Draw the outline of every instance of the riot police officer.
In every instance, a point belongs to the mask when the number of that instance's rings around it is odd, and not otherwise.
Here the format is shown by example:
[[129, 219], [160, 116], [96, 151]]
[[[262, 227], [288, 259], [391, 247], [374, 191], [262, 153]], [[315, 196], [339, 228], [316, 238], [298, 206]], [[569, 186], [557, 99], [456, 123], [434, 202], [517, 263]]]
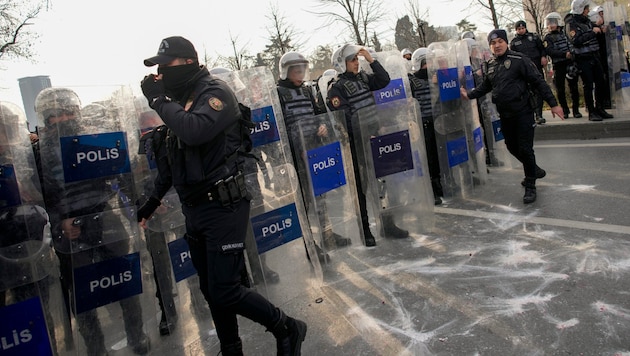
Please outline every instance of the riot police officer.
[[[606, 93], [604, 87], [607, 85], [600, 60], [599, 47], [597, 35], [602, 32], [601, 28], [592, 24], [588, 16], [590, 8], [590, 0], [573, 0], [571, 4], [571, 16], [567, 24], [568, 37], [573, 47], [576, 61], [582, 80], [584, 97], [589, 116], [589, 121], [600, 121], [603, 119], [613, 118], [613, 116], [604, 110], [604, 104], [611, 99], [606, 97]], [[595, 100], [593, 97], [593, 85], [595, 92]]]
[[413, 52], [411, 61], [413, 73], [409, 73], [408, 75], [413, 97], [417, 99], [420, 105], [427, 156], [429, 170], [434, 198], [435, 205], [440, 205], [442, 202], [441, 198], [444, 195], [440, 179], [440, 172], [438, 152], [432, 107], [431, 96], [426, 57], [429, 49], [423, 47], [418, 49]]
[[[40, 124], [39, 128], [40, 140], [35, 148], [42, 182], [43, 195], [52, 226], [53, 245], [60, 262], [61, 283], [67, 308], [77, 309], [79, 301], [75, 294], [76, 290], [74, 275], [75, 269], [129, 254], [131, 242], [127, 236], [118, 236], [127, 233], [121, 220], [108, 218], [105, 212], [111, 212], [114, 208], [113, 198], [118, 192], [112, 188], [111, 181], [102, 177], [84, 180], [66, 181], [62, 153], [59, 143], [61, 138], [79, 135], [84, 124], [81, 114], [81, 104], [76, 92], [66, 88], [46, 88], [37, 95], [35, 102], [35, 108]], [[129, 345], [135, 354], [148, 354], [150, 341], [142, 329], [142, 309], [138, 295], [119, 300]], [[88, 355], [107, 355], [104, 335], [96, 308], [75, 314], [79, 331], [84, 339]], [[121, 191], [128, 187], [128, 182], [120, 181], [119, 186]]]
[[508, 50], [506, 30], [495, 29], [487, 36], [494, 58], [488, 61], [486, 65], [486, 74], [482, 83], [471, 91], [461, 90], [462, 96], [471, 99], [479, 98], [492, 90], [492, 99], [495, 104], [500, 115], [501, 125], [508, 150], [523, 164], [525, 176], [524, 184], [525, 188], [524, 203], [533, 203], [536, 199], [536, 188], [535, 183], [537, 178], [542, 178], [547, 174], [544, 170], [537, 166], [533, 148], [534, 130], [533, 109], [529, 101], [528, 85], [533, 86], [551, 107], [552, 114], [563, 118], [562, 108], [558, 106], [555, 97], [535, 66], [530, 59], [519, 53]]
[[[528, 31], [526, 25], [526, 21], [519, 20], [515, 24], [516, 35], [510, 43], [510, 50], [521, 53], [530, 58], [543, 77], [544, 79], [544, 68], [547, 64], [547, 59], [545, 49], [539, 35]], [[537, 124], [543, 124], [547, 121], [542, 116], [542, 108], [543, 100], [542, 96], [538, 94], [536, 97], [536, 109], [535, 111]]]
[[573, 57], [571, 45], [566, 35], [563, 30], [564, 24], [561, 16], [556, 12], [551, 12], [545, 18], [546, 24], [549, 31], [545, 36], [543, 43], [547, 53], [551, 57], [554, 73], [554, 83], [556, 87], [558, 100], [563, 109], [565, 118], [568, 118], [570, 113], [566, 98], [566, 93], [565, 78], [568, 82], [572, 102], [573, 116], [580, 119], [582, 115], [579, 111], [578, 77], [567, 78], [567, 68], [573, 64]]
[[[242, 115], [235, 95], [225, 82], [213, 78], [205, 66], [200, 66], [197, 53], [192, 43], [183, 37], [176, 36], [162, 39], [157, 55], [143, 61], [147, 67], [158, 65], [158, 73], [145, 76], [141, 83], [142, 90], [150, 105], [160, 116], [168, 128], [166, 140], [173, 184], [180, 198], [183, 213], [186, 218], [186, 238], [190, 248], [191, 257], [200, 279], [200, 288], [210, 307], [223, 355], [242, 355], [242, 345], [238, 331], [237, 314], [263, 325], [276, 336], [278, 355], [298, 355], [307, 330], [305, 322], [290, 317], [259, 294], [240, 283], [245, 266], [243, 250], [248, 227], [251, 196], [247, 193], [242, 169], [245, 134], [249, 138], [249, 130], [241, 124]], [[149, 207], [143, 211], [143, 222], [159, 206], [161, 197], [153, 197], [148, 201]]]
[[[327, 112], [323, 102], [317, 102], [312, 91], [306, 87], [304, 82], [309, 61], [301, 54], [294, 51], [284, 53], [279, 62], [280, 73], [277, 89], [289, 138], [293, 160], [295, 166], [304, 168], [304, 157], [299, 157], [300, 149], [297, 145], [299, 133], [298, 125], [302, 119], [311, 117]], [[319, 196], [317, 204], [319, 209], [317, 213], [322, 227], [331, 227], [323, 231], [324, 242], [341, 247], [351, 244], [350, 239], [333, 232], [327, 214], [326, 202], [323, 196]], [[315, 140], [328, 136], [328, 129], [324, 122], [315, 127], [309, 128], [305, 131], [313, 133], [310, 138]], [[301, 195], [305, 196], [304, 190], [310, 185], [309, 181], [301, 181], [300, 185], [303, 191]]]
[[[375, 246], [375, 240], [369, 228], [369, 220], [367, 211], [366, 193], [360, 188], [368, 183], [362, 181], [359, 173], [361, 168], [358, 164], [358, 153], [354, 140], [354, 133], [352, 125], [352, 118], [359, 109], [375, 107], [376, 105], [372, 91], [381, 89], [387, 86], [390, 81], [389, 75], [382, 65], [378, 62], [366, 48], [350, 44], [346, 44], [335, 51], [332, 56], [332, 66], [340, 74], [329, 85], [327, 97], [327, 104], [330, 110], [344, 110], [348, 134], [350, 138], [350, 144], [353, 160], [355, 179], [357, 183], [357, 193], [366, 246]], [[383, 215], [383, 228], [385, 236], [396, 238], [404, 238], [408, 236], [408, 231], [401, 229], [394, 224], [393, 215]], [[363, 56], [372, 69], [373, 74], [368, 74], [364, 71], [360, 71], [359, 56]]]

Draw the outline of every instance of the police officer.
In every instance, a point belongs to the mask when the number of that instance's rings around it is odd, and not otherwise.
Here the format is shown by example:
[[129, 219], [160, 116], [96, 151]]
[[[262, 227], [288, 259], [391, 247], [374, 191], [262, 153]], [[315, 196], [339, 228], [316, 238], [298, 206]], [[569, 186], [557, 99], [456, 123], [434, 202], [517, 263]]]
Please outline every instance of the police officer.
[[556, 87], [558, 100], [564, 112], [564, 117], [568, 118], [570, 113], [566, 98], [566, 93], [565, 78], [568, 82], [572, 102], [573, 116], [580, 119], [582, 115], [579, 111], [579, 102], [578, 81], [578, 77], [572, 77], [572, 79], [566, 78], [568, 66], [573, 65], [573, 57], [571, 44], [563, 30], [564, 24], [561, 15], [556, 12], [550, 12], [545, 18], [548, 31], [544, 38], [543, 45], [552, 61], [554, 73], [554, 83]]
[[413, 52], [411, 61], [413, 73], [409, 73], [408, 75], [413, 97], [417, 99], [420, 104], [427, 158], [435, 205], [442, 204], [443, 191], [440, 179], [440, 171], [437, 145], [432, 107], [431, 96], [426, 57], [428, 52], [427, 48], [422, 47]]
[[542, 178], [547, 174], [544, 170], [537, 166], [533, 148], [534, 130], [533, 110], [529, 102], [528, 84], [534, 87], [551, 107], [552, 114], [564, 119], [562, 108], [558, 106], [555, 97], [535, 66], [530, 59], [519, 53], [508, 50], [506, 30], [496, 29], [489, 33], [488, 39], [494, 58], [487, 62], [484, 80], [481, 84], [471, 91], [461, 88], [463, 98], [476, 99], [492, 90], [492, 99], [495, 104], [500, 115], [501, 125], [508, 150], [523, 164], [526, 179], [522, 183], [525, 187], [524, 203], [533, 203], [536, 199], [536, 188], [535, 183], [537, 178]]
[[[121, 239], [117, 234], [126, 230], [120, 220], [105, 221], [104, 212], [113, 210], [112, 199], [115, 193], [107, 179], [99, 178], [73, 182], [65, 182], [61, 153], [58, 146], [60, 138], [79, 134], [84, 123], [80, 112], [81, 104], [76, 92], [66, 88], [46, 88], [37, 95], [35, 102], [35, 110], [41, 125], [38, 129], [41, 137], [35, 148], [45, 204], [50, 217], [54, 248], [60, 263], [60, 275], [64, 298], [68, 308], [76, 303], [74, 289], [74, 269], [128, 254], [130, 247], [130, 240], [126, 238]], [[129, 345], [135, 354], [145, 354], [149, 352], [149, 339], [142, 330], [142, 311], [138, 295], [119, 300]], [[92, 309], [75, 315], [79, 330], [84, 340], [89, 355], [107, 355], [105, 339], [97, 311]], [[119, 185], [124, 188], [128, 182], [121, 181]]]
[[[390, 79], [389, 75], [382, 65], [378, 62], [366, 48], [350, 44], [346, 44], [335, 51], [332, 56], [332, 66], [340, 74], [329, 85], [327, 97], [327, 105], [331, 111], [344, 110], [353, 160], [355, 178], [360, 211], [366, 246], [375, 246], [376, 242], [369, 228], [366, 197], [361, 187], [366, 186], [367, 182], [362, 183], [358, 156], [360, 153], [355, 146], [352, 124], [352, 118], [359, 109], [375, 107], [376, 103], [372, 91], [378, 90], [388, 86]], [[399, 228], [394, 224], [393, 215], [384, 215], [383, 220], [384, 236], [396, 238], [404, 238], [408, 236], [408, 231]], [[368, 74], [364, 71], [360, 71], [359, 56], [363, 56], [372, 69], [373, 74]]]
[[[291, 51], [284, 54], [280, 59], [279, 64], [280, 73], [277, 89], [288, 134], [294, 163], [297, 168], [303, 166], [304, 158], [300, 156], [300, 149], [297, 145], [300, 121], [326, 112], [326, 108], [324, 103], [316, 101], [312, 90], [306, 87], [304, 81], [309, 62], [303, 55], [297, 52]], [[331, 228], [323, 231], [324, 242], [338, 247], [342, 247], [351, 244], [351, 240], [333, 232]], [[326, 201], [323, 196], [316, 197], [319, 209], [317, 213], [322, 227], [331, 227], [327, 214]], [[313, 133], [307, 139], [316, 139], [328, 136], [328, 129], [325, 123], [313, 123], [314, 127], [305, 129], [305, 131]], [[309, 181], [300, 182], [303, 191], [308, 188]]]
[[[516, 35], [510, 43], [510, 50], [522, 53], [532, 60], [536, 67], [544, 78], [544, 68], [547, 64], [547, 59], [545, 49], [539, 35], [535, 33], [531, 33], [527, 30], [525, 21], [519, 20], [515, 24]], [[541, 95], [537, 93], [536, 98], [536, 104], [537, 106], [535, 111], [537, 124], [543, 124], [547, 121], [542, 116], [542, 109], [543, 99]]]
[[[590, 0], [573, 0], [571, 4], [571, 11], [572, 15], [567, 24], [568, 36], [574, 50], [575, 58], [582, 80], [584, 97], [589, 116], [589, 121], [600, 121], [604, 119], [614, 118], [604, 110], [604, 103], [611, 98], [606, 98], [606, 92], [604, 88], [607, 84], [605, 78], [600, 59], [599, 46], [597, 35], [602, 32], [601, 28], [592, 24], [588, 16]], [[595, 90], [595, 100], [593, 97], [593, 85]]]
[[[147, 67], [158, 65], [157, 74], [146, 75], [141, 84], [142, 90], [150, 105], [160, 116], [168, 128], [166, 140], [173, 184], [180, 198], [183, 213], [186, 218], [186, 238], [190, 248], [191, 258], [199, 276], [201, 290], [210, 307], [223, 355], [242, 355], [242, 345], [238, 331], [237, 314], [263, 325], [276, 336], [278, 355], [298, 355], [307, 330], [306, 323], [288, 316], [258, 293], [243, 286], [241, 280], [245, 265], [243, 252], [249, 217], [250, 197], [246, 191], [242, 168], [244, 157], [238, 153], [243, 151], [243, 128], [240, 122], [242, 116], [235, 95], [225, 82], [213, 78], [205, 67], [199, 65], [197, 52], [191, 42], [182, 37], [175, 36], [163, 39], [156, 55], [143, 61]], [[142, 225], [160, 203], [158, 196], [147, 201], [148, 208], [142, 211]]]

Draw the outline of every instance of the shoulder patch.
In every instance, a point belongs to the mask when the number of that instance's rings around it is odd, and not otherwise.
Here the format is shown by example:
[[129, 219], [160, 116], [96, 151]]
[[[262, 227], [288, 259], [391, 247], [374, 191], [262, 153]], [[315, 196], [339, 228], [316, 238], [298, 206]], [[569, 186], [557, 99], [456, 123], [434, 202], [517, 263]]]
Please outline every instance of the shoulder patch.
[[331, 98], [331, 103], [333, 107], [337, 108], [341, 105], [341, 101], [339, 97], [338, 96], [334, 96], [336, 97]]
[[220, 111], [223, 110], [224, 106], [223, 102], [219, 99], [215, 97], [212, 97], [208, 99], [208, 103], [210, 107], [216, 111]]

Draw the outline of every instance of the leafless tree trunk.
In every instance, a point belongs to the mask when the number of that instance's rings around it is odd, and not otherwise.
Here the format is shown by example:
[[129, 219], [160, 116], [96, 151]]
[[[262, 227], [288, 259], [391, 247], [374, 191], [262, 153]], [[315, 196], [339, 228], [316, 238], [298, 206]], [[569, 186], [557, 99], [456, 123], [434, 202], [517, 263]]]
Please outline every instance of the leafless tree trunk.
[[418, 47], [427, 47], [427, 32], [426, 34], [428, 23], [427, 19], [428, 17], [428, 9], [421, 11], [420, 4], [419, 6], [418, 0], [408, 0], [407, 7], [407, 11], [411, 14], [412, 20], [415, 24], [418, 35]]
[[29, 59], [33, 58], [32, 46], [33, 42], [39, 36], [34, 32], [30, 31], [29, 26], [33, 25], [32, 20], [36, 19], [40, 12], [48, 7], [48, 2], [41, 2], [31, 3], [18, 0], [0, 0], [0, 61], [10, 57]]
[[[377, 0], [319, 0], [319, 7], [325, 11], [316, 12], [319, 16], [327, 18], [328, 20], [324, 27], [336, 22], [341, 23], [347, 27], [351, 32], [357, 45], [370, 45], [370, 32], [374, 32], [373, 28], [378, 22], [384, 18], [385, 13], [381, 8], [381, 2]], [[338, 10], [340, 8], [344, 10], [341, 14]], [[332, 10], [327, 10], [330, 8], [335, 8]]]

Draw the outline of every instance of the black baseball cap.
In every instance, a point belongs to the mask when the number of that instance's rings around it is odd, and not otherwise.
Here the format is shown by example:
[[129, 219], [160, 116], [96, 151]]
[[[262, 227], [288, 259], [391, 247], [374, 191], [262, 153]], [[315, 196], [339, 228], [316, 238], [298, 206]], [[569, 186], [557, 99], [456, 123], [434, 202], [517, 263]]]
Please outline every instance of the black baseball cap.
[[192, 43], [188, 40], [180, 36], [174, 36], [163, 39], [161, 42], [156, 56], [144, 60], [144, 65], [148, 67], [156, 65], [161, 65], [169, 63], [175, 59], [175, 58], [198, 59], [198, 55]]

